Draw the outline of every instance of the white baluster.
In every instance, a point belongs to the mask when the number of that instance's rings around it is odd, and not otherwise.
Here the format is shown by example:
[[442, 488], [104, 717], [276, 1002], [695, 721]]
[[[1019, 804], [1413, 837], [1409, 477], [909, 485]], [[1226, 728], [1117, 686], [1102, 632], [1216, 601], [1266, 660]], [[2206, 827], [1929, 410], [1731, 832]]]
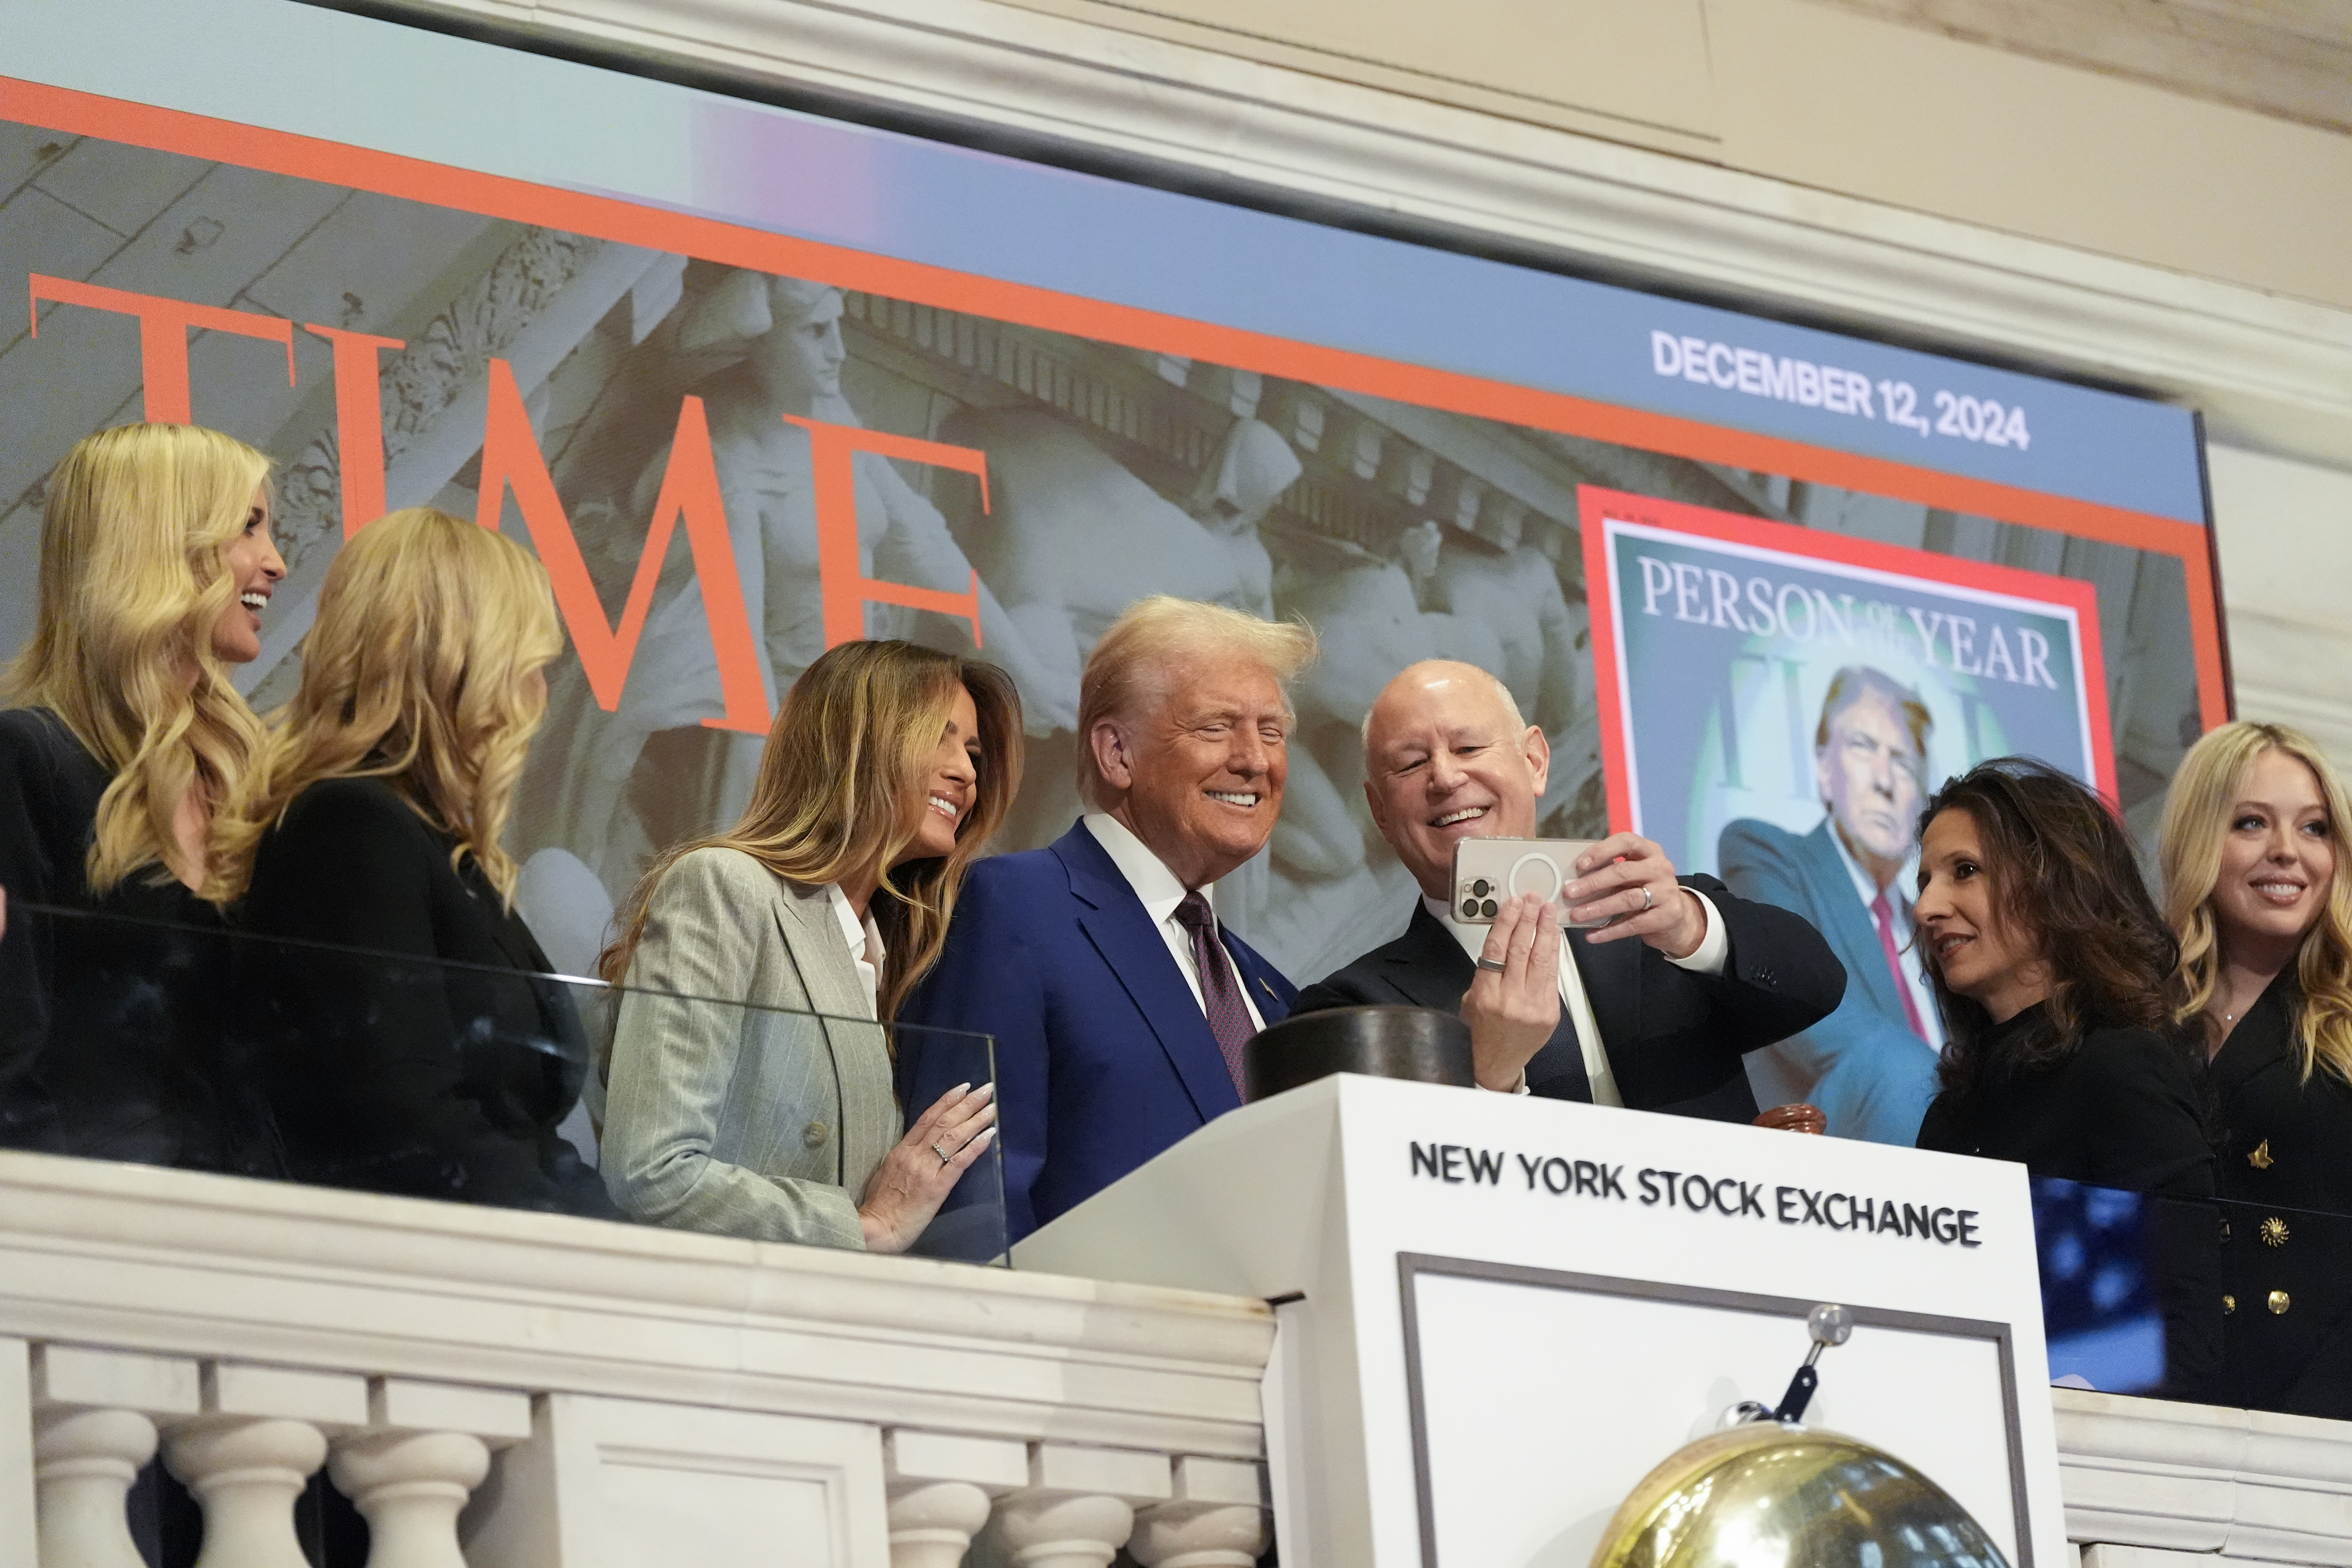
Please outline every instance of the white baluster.
[[37, 1418], [35, 1442], [38, 1561], [42, 1568], [143, 1568], [142, 1560], [131, 1534], [126, 1515], [126, 1493], [157, 1447], [157, 1428], [145, 1415], [123, 1409], [58, 1408], [44, 1412]]
[[230, 1417], [205, 1419], [172, 1429], [165, 1440], [166, 1464], [203, 1505], [205, 1540], [195, 1568], [309, 1568], [294, 1531], [292, 1509], [306, 1482], [326, 1457], [327, 1438], [310, 1423], [289, 1419]]
[[457, 1540], [456, 1521], [471, 1493], [488, 1473], [489, 1450], [479, 1438], [462, 1433], [368, 1432], [336, 1442], [329, 1468], [331, 1478], [367, 1521], [372, 1534], [367, 1568], [467, 1568]]
[[1126, 1500], [1104, 1495], [1030, 1489], [1007, 1496], [997, 1504], [992, 1525], [1010, 1562], [1019, 1568], [1108, 1568], [1132, 1528], [1133, 1510]]
[[887, 1514], [891, 1568], [956, 1568], [963, 1560], [973, 1537], [986, 1525], [991, 1512], [989, 1494], [980, 1487], [967, 1482], [898, 1483], [890, 1489]]
[[1265, 1514], [1255, 1505], [1226, 1505], [1179, 1501], [1160, 1505], [1139, 1514], [1128, 1543], [1129, 1553], [1146, 1568], [1252, 1568], [1266, 1544]]
[[1251, 1568], [1267, 1544], [1269, 1515], [1265, 1506], [1265, 1484], [1263, 1469], [1254, 1463], [1185, 1456], [1175, 1462], [1173, 1500], [1141, 1510], [1127, 1548], [1143, 1568]]

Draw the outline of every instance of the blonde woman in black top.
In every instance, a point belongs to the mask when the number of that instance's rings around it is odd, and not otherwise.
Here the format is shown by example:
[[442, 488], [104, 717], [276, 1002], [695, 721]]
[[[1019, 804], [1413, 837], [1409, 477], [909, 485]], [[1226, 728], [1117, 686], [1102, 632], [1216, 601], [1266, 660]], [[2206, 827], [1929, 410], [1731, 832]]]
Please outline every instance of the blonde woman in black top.
[[567, 994], [512, 902], [520, 869], [502, 842], [517, 781], [546, 704], [544, 668], [564, 647], [545, 569], [516, 542], [436, 510], [399, 510], [365, 526], [335, 557], [303, 647], [302, 684], [277, 724], [228, 832], [235, 921], [240, 940], [237, 1035], [274, 1110], [290, 1174], [302, 1181], [459, 1201], [612, 1217], [600, 1181], [555, 1131], [576, 1101], [589, 1062], [585, 1037]]
[[[221, 1079], [216, 1048], [229, 977], [216, 903], [224, 895], [218, 813], [241, 785], [262, 739], [261, 725], [231, 684], [228, 667], [257, 658], [262, 615], [285, 568], [270, 540], [269, 459], [238, 440], [204, 427], [145, 423], [111, 428], [79, 440], [49, 477], [42, 521], [35, 633], [6, 669], [0, 722], [0, 882], [15, 908], [0, 950], [0, 1145], [219, 1170], [269, 1169], [266, 1121], [245, 1115]], [[42, 905], [86, 911], [89, 918], [42, 915]]]
[[2205, 735], [2184, 760], [2168, 794], [2161, 837], [2167, 913], [2182, 943], [2180, 1018], [2205, 1045], [2221, 1136], [2221, 1194], [2231, 1200], [2224, 1245], [2228, 1334], [2220, 1403], [2352, 1419], [2352, 1223], [2336, 1217], [2352, 1213], [2352, 889], [2336, 868], [2349, 858], [2347, 793], [2321, 751], [2303, 733], [2282, 725], [2233, 722]]

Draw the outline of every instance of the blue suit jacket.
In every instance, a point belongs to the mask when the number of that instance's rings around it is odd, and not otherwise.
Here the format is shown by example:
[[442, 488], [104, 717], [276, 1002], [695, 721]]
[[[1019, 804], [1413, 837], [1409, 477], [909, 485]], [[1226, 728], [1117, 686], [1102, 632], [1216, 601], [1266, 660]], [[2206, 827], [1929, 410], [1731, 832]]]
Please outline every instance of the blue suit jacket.
[[[1047, 848], [982, 859], [968, 872], [940, 962], [898, 1012], [898, 1022], [986, 1033], [994, 1036], [1008, 1238], [1018, 1240], [1241, 1102], [1213, 1033], [1162, 937], [1115, 862], [1081, 822]], [[898, 1039], [899, 1097], [910, 1121], [952, 1085], [972, 1076], [957, 1044], [910, 1032]], [[1259, 1014], [1268, 1025], [1286, 1016], [1297, 995], [1291, 984], [1231, 931], [1223, 940]], [[954, 1202], [970, 1204], [978, 1194], [960, 1191]]]
[[1756, 819], [1734, 821], [1722, 831], [1718, 852], [1719, 873], [1729, 889], [1745, 898], [1780, 906], [1802, 915], [1819, 931], [1845, 967], [1850, 981], [1843, 1002], [1831, 1016], [1750, 1059], [1757, 1077], [1823, 1110], [1831, 1134], [1910, 1146], [1937, 1089], [1937, 1053], [1911, 1029], [1874, 924], [1832, 839], [1827, 817], [1802, 837]]

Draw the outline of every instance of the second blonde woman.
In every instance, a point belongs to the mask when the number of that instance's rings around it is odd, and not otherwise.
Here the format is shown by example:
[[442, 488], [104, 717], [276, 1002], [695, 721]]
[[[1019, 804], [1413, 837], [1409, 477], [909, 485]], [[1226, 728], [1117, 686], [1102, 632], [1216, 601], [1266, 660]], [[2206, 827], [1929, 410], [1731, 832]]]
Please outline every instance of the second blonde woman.
[[732, 832], [671, 852], [645, 877], [631, 901], [623, 935], [602, 962], [605, 978], [629, 986], [617, 1013], [603, 1141], [604, 1177], [625, 1213], [647, 1222], [763, 1239], [896, 1252], [912, 1245], [964, 1171], [992, 1145], [995, 1114], [989, 1086], [962, 1085], [920, 1110], [904, 1134], [882, 1027], [940, 950], [964, 871], [1000, 824], [1017, 785], [1022, 718], [1010, 679], [992, 666], [895, 641], [853, 641], [826, 651], [789, 689], [772, 728], [750, 804]]
[[2221, 1143], [2220, 1187], [2227, 1210], [2225, 1361], [2216, 1402], [2340, 1419], [2352, 1418], [2352, 892], [2342, 869], [2352, 857], [2345, 788], [2315, 742], [2288, 726], [2231, 722], [2204, 736], [2184, 759], [2168, 795], [2160, 839], [2168, 917], [2181, 939], [2182, 1019], [2206, 1048]]
[[329, 570], [303, 652], [302, 683], [274, 730], [234, 839], [250, 879], [234, 913], [242, 942], [240, 1031], [250, 1046], [249, 1071], [267, 1085], [292, 1176], [323, 1184], [484, 1204], [610, 1216], [600, 1182], [555, 1131], [574, 1105], [588, 1066], [587, 1042], [569, 997], [512, 902], [519, 869], [500, 841], [528, 745], [546, 707], [544, 668], [563, 648], [545, 570], [518, 543], [439, 510], [411, 508], [373, 521], [344, 545]]

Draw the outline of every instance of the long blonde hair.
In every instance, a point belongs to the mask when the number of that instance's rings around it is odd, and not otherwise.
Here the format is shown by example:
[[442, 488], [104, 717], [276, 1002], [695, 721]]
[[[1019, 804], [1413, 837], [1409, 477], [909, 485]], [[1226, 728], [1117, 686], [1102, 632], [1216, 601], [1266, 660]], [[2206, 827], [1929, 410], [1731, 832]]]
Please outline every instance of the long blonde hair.
[[[5, 673], [11, 700], [47, 708], [114, 775], [100, 797], [85, 875], [93, 893], [106, 892], [142, 868], [154, 866], [156, 884], [169, 879], [178, 855], [175, 815], [192, 787], [217, 809], [239, 789], [262, 741], [262, 725], [233, 686], [212, 644], [213, 631], [239, 592], [223, 552], [243, 531], [271, 465], [262, 452], [219, 432], [192, 426], [143, 424], [113, 427], [79, 441], [49, 477], [42, 525], [36, 631]], [[197, 891], [215, 902], [222, 897], [216, 823]]]
[[2295, 967], [2300, 994], [2293, 1034], [2305, 1081], [2322, 1062], [2340, 1079], [2352, 1083], [2352, 804], [2322, 750], [2303, 732], [2286, 725], [2233, 721], [2205, 734], [2183, 759], [2168, 793], [2159, 837], [2166, 916], [2181, 940], [2180, 975], [2185, 997], [2175, 1015], [2183, 1023], [2201, 1022], [2217, 989], [2221, 962], [2219, 933], [2210, 901], [2219, 879], [2223, 844], [2247, 772], [2260, 753], [2275, 749], [2305, 763], [2314, 774], [2326, 810], [2336, 870], [2326, 906], [2300, 944]]
[[[887, 1021], [940, 954], [964, 873], [999, 827], [1020, 784], [1023, 726], [1019, 699], [1008, 677], [994, 666], [895, 640], [857, 640], [835, 647], [813, 663], [785, 694], [765, 744], [751, 800], [737, 825], [725, 834], [681, 845], [662, 855], [642, 878], [626, 904], [622, 935], [600, 958], [600, 974], [623, 984], [645, 928], [653, 890], [676, 860], [697, 848], [727, 847], [749, 855], [778, 877], [804, 885], [824, 885], [877, 864], [883, 871], [870, 910], [887, 951], [877, 996], [878, 1015]], [[974, 700], [982, 748], [973, 805], [958, 826], [953, 852], [913, 862], [894, 879], [890, 865], [914, 840], [922, 819], [926, 776], [959, 688]]]
[[520, 868], [500, 843], [531, 736], [545, 714], [545, 688], [526, 679], [562, 653], [562, 637], [545, 569], [518, 542], [435, 509], [416, 508], [393, 512], [362, 528], [340, 552], [327, 573], [313, 625], [302, 642], [302, 681], [292, 701], [271, 717], [272, 733], [228, 835], [230, 885], [240, 893], [249, 879], [257, 841], [310, 784], [338, 777], [383, 777], [432, 827], [455, 838], [453, 868], [470, 856], [509, 909]]

